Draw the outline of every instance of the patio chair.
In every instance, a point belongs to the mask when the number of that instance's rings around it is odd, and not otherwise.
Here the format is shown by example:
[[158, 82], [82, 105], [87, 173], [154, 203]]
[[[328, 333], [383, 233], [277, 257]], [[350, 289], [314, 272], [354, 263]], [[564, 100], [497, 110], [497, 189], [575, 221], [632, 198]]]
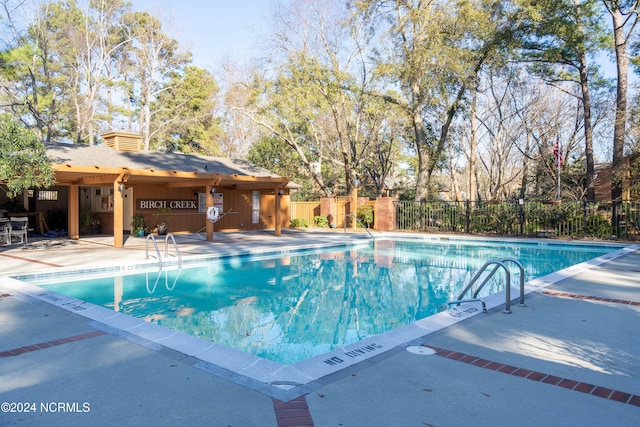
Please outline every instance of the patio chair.
[[10, 245], [11, 243], [10, 233], [11, 229], [11, 224], [8, 218], [0, 218], [0, 243], [5, 243], [6, 245]]
[[28, 217], [11, 217], [11, 229], [9, 232], [10, 240], [14, 237], [20, 237], [20, 243], [28, 243], [27, 239], [28, 227]]

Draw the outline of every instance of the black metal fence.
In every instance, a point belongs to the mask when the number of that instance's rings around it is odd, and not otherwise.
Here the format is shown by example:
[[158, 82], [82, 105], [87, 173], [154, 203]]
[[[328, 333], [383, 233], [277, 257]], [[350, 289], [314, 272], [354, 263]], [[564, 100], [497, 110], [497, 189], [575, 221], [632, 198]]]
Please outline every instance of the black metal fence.
[[577, 201], [573, 202], [549, 203], [524, 201], [520, 202], [487, 203], [466, 201], [462, 202], [423, 202], [397, 201], [396, 206], [397, 230], [404, 230], [442, 232], [456, 232], [474, 234], [492, 234], [510, 236], [593, 238], [612, 238], [632, 239], [640, 236], [640, 202], [605, 203], [596, 203]]

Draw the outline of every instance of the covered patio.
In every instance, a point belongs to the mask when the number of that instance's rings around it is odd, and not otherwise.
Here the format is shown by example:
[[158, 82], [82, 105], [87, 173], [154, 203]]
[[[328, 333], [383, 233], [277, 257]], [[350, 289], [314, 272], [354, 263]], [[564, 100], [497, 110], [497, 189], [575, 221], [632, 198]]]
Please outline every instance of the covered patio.
[[[273, 229], [277, 236], [289, 221], [289, 179], [278, 176], [246, 161], [224, 158], [146, 151], [136, 151], [134, 147], [113, 142], [122, 134], [111, 135], [111, 143], [104, 146], [90, 146], [51, 144], [47, 146], [47, 155], [51, 158], [56, 180], [56, 187], [66, 190], [59, 197], [67, 197], [66, 207], [69, 239], [78, 239], [81, 233], [81, 210], [90, 209], [103, 220], [102, 232], [114, 235], [114, 247], [122, 248], [125, 234], [129, 231], [133, 215], [143, 215], [151, 223], [162, 213], [168, 213], [174, 218], [171, 232], [188, 232], [205, 231], [207, 240], [212, 241], [214, 231], [232, 231]], [[219, 211], [231, 214], [214, 223], [207, 220], [206, 209], [215, 205]], [[46, 211], [46, 202], [38, 197], [34, 211]]]

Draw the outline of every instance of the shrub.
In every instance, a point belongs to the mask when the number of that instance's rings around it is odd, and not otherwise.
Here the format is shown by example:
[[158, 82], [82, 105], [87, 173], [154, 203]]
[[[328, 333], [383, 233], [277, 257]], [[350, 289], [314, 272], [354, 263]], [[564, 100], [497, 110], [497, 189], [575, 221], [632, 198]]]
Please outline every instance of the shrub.
[[366, 224], [367, 228], [371, 228], [371, 224], [373, 223], [374, 219], [374, 211], [372, 205], [364, 205], [357, 208], [357, 218], [362, 224]]
[[588, 215], [586, 220], [587, 224], [587, 234], [594, 237], [601, 238], [606, 238], [610, 236], [612, 232], [611, 222], [601, 214], [597, 213], [592, 215]]
[[290, 221], [290, 228], [294, 228], [303, 227], [308, 228], [309, 224], [308, 221], [302, 218], [295, 218]]
[[327, 227], [329, 226], [329, 222], [327, 217], [325, 216], [314, 216], [313, 221], [315, 226], [322, 227]]

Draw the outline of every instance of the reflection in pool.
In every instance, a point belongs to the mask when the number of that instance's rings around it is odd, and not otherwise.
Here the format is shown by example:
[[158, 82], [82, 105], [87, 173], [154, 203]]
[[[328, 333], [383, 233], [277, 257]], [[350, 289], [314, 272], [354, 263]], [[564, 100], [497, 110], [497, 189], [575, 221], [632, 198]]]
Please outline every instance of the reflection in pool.
[[[231, 257], [188, 268], [104, 278], [66, 278], [64, 283], [38, 282], [38, 286], [100, 305], [217, 343], [238, 349], [280, 363], [291, 364], [362, 339], [397, 328], [446, 309], [446, 302], [454, 299], [474, 274], [488, 259], [517, 258], [525, 268], [526, 281], [614, 251], [616, 247], [524, 244], [497, 242], [379, 240], [366, 245], [261, 257]], [[505, 284], [501, 273], [482, 290], [481, 296], [501, 291]], [[517, 268], [512, 273], [512, 283], [517, 283]]]

